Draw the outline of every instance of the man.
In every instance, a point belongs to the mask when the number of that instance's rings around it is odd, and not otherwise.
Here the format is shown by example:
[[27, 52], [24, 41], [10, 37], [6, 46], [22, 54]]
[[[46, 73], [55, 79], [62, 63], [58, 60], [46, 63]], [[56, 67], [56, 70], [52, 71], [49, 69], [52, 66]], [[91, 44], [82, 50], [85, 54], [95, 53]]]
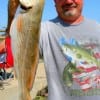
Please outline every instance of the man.
[[40, 53], [43, 57], [44, 60], [47, 77], [48, 85], [48, 100], [91, 100], [99, 100], [100, 98], [100, 72], [97, 67], [100, 67], [100, 60], [99, 62], [100, 56], [100, 51], [99, 47], [100, 43], [100, 38], [99, 34], [100, 32], [99, 28], [100, 28], [99, 24], [98, 24], [93, 21], [89, 20], [82, 16], [83, 0], [55, 0], [55, 5], [58, 15], [55, 19], [42, 23], [41, 27], [40, 42]]
[[48, 87], [48, 100], [91, 100], [99, 100], [100, 98], [100, 69], [99, 71], [100, 65], [100, 34], [99, 36], [100, 30], [99, 31], [100, 26], [96, 22], [88, 19], [82, 16], [83, 0], [55, 0], [55, 5], [58, 15], [55, 19], [51, 20], [48, 21], [41, 24], [40, 45], [40, 54], [43, 56], [45, 67], [47, 77]]

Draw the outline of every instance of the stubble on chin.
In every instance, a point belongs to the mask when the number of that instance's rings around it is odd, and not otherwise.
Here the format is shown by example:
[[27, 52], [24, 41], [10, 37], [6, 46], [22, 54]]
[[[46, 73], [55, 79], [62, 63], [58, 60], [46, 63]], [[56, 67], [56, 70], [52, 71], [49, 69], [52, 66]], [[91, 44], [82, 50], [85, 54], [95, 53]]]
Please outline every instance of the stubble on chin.
[[67, 18], [68, 17], [75, 16], [76, 12], [76, 10], [68, 10], [70, 11], [65, 11], [64, 14]]

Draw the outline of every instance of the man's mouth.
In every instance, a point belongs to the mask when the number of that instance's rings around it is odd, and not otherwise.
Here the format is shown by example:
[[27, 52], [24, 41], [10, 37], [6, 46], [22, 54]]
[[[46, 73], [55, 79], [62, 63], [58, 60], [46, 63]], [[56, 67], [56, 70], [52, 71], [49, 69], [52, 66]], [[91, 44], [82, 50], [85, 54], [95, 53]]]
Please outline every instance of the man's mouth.
[[77, 7], [78, 6], [74, 4], [70, 5], [66, 5], [68, 4], [64, 5], [63, 4], [62, 9], [67, 10], [65, 11], [71, 10]]

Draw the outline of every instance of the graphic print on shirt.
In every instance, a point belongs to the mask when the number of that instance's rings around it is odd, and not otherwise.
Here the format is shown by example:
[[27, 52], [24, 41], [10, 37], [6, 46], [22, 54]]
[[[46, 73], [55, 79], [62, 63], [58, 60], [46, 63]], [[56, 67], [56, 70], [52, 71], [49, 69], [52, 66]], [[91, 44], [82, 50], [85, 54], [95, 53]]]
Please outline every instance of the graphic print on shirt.
[[86, 44], [83, 45], [78, 43], [75, 39], [70, 39], [69, 41], [62, 37], [59, 42], [62, 50], [64, 54], [65, 58], [68, 62], [68, 63], [65, 67], [63, 73], [63, 78], [64, 84], [68, 86], [69, 87], [71, 87], [73, 84], [73, 82], [77, 83], [77, 84], [80, 88], [83, 91], [87, 91], [91, 89], [100, 89], [100, 51], [97, 51], [97, 44], [94, 44], [90, 42], [89, 43], [88, 45]]

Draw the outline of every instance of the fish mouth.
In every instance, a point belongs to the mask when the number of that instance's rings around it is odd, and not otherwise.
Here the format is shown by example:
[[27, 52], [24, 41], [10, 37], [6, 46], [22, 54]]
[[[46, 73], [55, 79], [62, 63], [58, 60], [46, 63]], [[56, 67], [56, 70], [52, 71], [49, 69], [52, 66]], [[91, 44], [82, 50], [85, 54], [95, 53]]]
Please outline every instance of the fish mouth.
[[28, 10], [33, 8], [31, 7], [26, 7], [22, 5], [19, 6], [24, 10]]

